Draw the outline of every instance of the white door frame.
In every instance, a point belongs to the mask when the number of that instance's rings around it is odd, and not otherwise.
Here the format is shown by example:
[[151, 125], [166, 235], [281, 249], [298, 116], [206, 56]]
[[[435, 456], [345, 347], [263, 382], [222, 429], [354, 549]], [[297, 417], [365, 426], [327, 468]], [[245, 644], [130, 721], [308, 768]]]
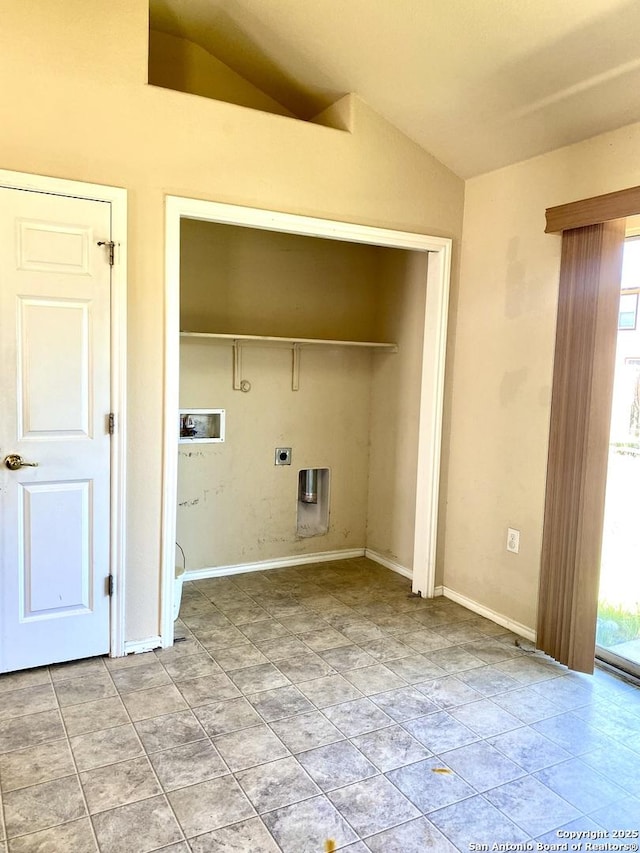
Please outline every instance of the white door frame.
[[125, 547], [126, 517], [126, 398], [127, 286], [127, 193], [125, 189], [0, 169], [0, 187], [22, 190], [28, 190], [111, 203], [111, 239], [117, 244], [111, 278], [111, 408], [115, 418], [115, 430], [111, 440], [111, 488], [110, 503], [111, 527], [109, 536], [110, 550], [110, 573], [113, 577], [113, 592], [110, 603], [110, 656], [115, 657], [125, 655]]
[[180, 237], [180, 219], [187, 218], [308, 236], [430, 253], [426, 282], [426, 295], [420, 403], [415, 526], [412, 588], [427, 597], [434, 596], [442, 421], [449, 290], [452, 243], [450, 239], [405, 232], [175, 196], [167, 196], [165, 208], [165, 396], [162, 527], [161, 636], [163, 647], [173, 644], [173, 598], [175, 561], [179, 387]]

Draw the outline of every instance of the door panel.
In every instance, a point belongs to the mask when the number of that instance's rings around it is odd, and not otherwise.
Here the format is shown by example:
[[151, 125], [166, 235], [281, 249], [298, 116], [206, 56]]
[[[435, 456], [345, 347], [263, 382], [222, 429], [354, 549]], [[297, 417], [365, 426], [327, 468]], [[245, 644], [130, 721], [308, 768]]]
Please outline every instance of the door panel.
[[[49, 483], [21, 485], [22, 509], [18, 541], [20, 549], [18, 556], [20, 595], [20, 617], [23, 621], [68, 613], [72, 610], [77, 613], [90, 611], [93, 598], [93, 579], [91, 575], [91, 519], [92, 515], [91, 484], [85, 480], [71, 483]], [[55, 585], [50, 582], [49, 574], [53, 568], [57, 568]]]
[[[77, 436], [90, 437], [91, 399], [90, 353], [91, 347], [90, 303], [59, 300], [18, 299], [18, 414], [19, 434], [22, 439]], [[58, 341], [56, 347], [52, 348], [49, 341]]]
[[107, 429], [110, 395], [110, 269], [106, 254], [96, 242], [110, 239], [110, 203], [0, 188], [0, 385], [3, 401], [0, 417], [0, 463], [9, 454], [19, 454], [25, 462], [38, 465], [11, 470], [0, 464], [0, 495], [2, 513], [0, 671], [8, 671], [106, 653], [109, 649], [109, 601], [106, 580], [109, 574], [110, 490], [110, 438]]
[[27, 271], [55, 272], [80, 275], [90, 275], [91, 229], [87, 228], [67, 226], [53, 222], [37, 222], [25, 220], [17, 222], [17, 243], [18, 269]]

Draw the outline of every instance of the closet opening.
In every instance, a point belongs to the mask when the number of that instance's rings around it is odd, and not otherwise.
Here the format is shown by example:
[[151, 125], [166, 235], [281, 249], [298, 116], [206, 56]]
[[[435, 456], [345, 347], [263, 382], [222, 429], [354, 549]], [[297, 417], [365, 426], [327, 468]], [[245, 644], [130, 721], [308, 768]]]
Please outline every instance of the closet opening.
[[[365, 555], [411, 578], [413, 591], [427, 597], [434, 594], [440, 440], [450, 254], [450, 240], [171, 197], [167, 199], [166, 386], [163, 533], [163, 645], [171, 645], [176, 541], [185, 552], [186, 580]], [[212, 419], [210, 441], [199, 415], [206, 412], [224, 413], [222, 440]]]

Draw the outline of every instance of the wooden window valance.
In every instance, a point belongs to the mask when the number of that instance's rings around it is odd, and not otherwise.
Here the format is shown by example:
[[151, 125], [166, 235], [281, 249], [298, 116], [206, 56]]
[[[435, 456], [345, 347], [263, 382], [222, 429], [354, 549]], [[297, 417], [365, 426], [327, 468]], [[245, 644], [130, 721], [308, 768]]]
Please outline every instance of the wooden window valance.
[[626, 189], [553, 207], [546, 209], [546, 222], [545, 233], [555, 233], [586, 226], [594, 225], [613, 220], [625, 218], [640, 213], [640, 186]]

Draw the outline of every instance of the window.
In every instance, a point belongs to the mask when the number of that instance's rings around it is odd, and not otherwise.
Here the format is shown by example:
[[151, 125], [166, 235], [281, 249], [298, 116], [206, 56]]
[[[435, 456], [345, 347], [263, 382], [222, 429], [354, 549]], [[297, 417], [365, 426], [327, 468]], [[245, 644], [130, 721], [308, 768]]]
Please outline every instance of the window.
[[634, 291], [624, 291], [621, 293], [619, 307], [618, 330], [635, 330], [637, 321], [638, 299], [638, 290]]

